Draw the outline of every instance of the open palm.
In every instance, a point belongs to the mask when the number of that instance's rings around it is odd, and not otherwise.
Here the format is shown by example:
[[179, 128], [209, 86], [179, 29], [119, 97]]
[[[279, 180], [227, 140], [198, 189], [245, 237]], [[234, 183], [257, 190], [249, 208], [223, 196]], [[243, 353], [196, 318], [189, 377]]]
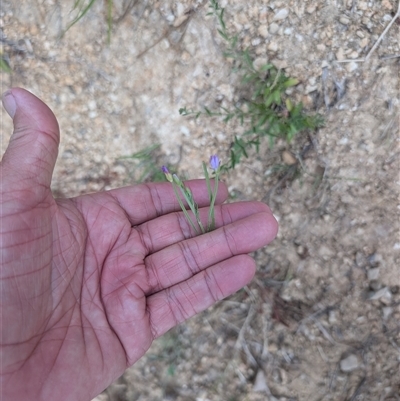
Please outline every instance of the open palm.
[[[267, 206], [257, 202], [246, 202], [222, 205], [227, 195], [226, 187], [221, 186], [217, 199], [215, 231], [196, 237], [180, 211], [170, 183], [141, 185], [68, 199], [54, 200], [50, 188], [51, 178], [57, 155], [59, 135], [56, 119], [47, 106], [31, 94], [21, 89], [14, 89], [5, 96], [4, 104], [14, 119], [14, 133], [1, 163], [1, 312], [2, 316], [1, 339], [1, 396], [11, 400], [89, 400], [100, 392], [146, 352], [153, 340], [177, 324], [201, 311], [247, 284], [255, 272], [254, 260], [246, 254], [270, 242], [276, 234], [277, 224]], [[208, 198], [205, 181], [197, 180], [188, 183], [206, 219]]]

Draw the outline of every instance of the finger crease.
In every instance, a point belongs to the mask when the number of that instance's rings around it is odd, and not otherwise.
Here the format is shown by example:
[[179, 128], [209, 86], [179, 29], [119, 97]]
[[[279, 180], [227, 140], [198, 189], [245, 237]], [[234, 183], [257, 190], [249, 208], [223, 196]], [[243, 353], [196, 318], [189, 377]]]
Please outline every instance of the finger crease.
[[156, 212], [156, 216], [159, 217], [159, 216], [164, 214], [163, 207], [163, 203], [161, 199], [158, 191], [156, 187], [150, 187], [149, 185], [145, 184], [144, 184], [148, 190], [149, 192], [151, 202], [153, 207]]
[[[231, 257], [237, 254], [237, 247], [236, 242], [234, 236], [230, 233], [226, 227], [227, 226], [223, 226], [222, 228], [223, 230], [226, 242], [228, 248], [230, 253], [230, 257]], [[233, 243], [233, 247], [231, 244], [231, 241]]]
[[[217, 302], [220, 299], [224, 298], [224, 295], [221, 289], [218, 284], [218, 280], [215, 279], [214, 275], [211, 271], [207, 270], [205, 270], [204, 275], [204, 280], [206, 284], [207, 288], [207, 289], [213, 300], [213, 302]], [[211, 289], [215, 286], [221, 296], [215, 293], [216, 292]], [[211, 284], [214, 283], [214, 285]]]
[[[197, 274], [200, 270], [200, 268], [192, 251], [190, 246], [187, 245], [187, 242], [182, 242], [178, 244], [180, 248], [183, 258], [191, 273], [193, 275]], [[196, 242], [194, 239], [194, 244], [196, 244]]]

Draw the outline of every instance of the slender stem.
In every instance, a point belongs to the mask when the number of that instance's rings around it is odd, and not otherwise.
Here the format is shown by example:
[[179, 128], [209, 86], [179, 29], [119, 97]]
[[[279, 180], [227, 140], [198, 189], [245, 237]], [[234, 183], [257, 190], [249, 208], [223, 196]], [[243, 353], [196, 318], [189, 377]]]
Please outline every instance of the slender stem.
[[108, 0], [107, 3], [107, 40], [109, 45], [111, 43], [111, 39], [112, 21], [112, 16], [113, 0]]
[[215, 228], [215, 202], [218, 190], [219, 168], [215, 171], [215, 180], [214, 189], [210, 205], [208, 220], [208, 231], [214, 230]]
[[203, 234], [207, 232], [207, 231], [204, 227], [201, 221], [198, 211], [198, 210], [197, 208], [197, 212], [196, 216], [197, 222]]
[[186, 201], [194, 215], [200, 228], [202, 233], [204, 234], [206, 232], [202, 224], [200, 219], [198, 210], [198, 206], [191, 195], [189, 196], [183, 184], [179, 187]]
[[204, 161], [203, 160], [202, 164], [205, 177], [206, 181], [209, 198], [210, 204], [212, 200], [212, 195], [213, 195], [211, 190], [210, 179], [207, 167]]
[[194, 224], [183, 203], [180, 197], [179, 193], [176, 188], [176, 184], [172, 182], [173, 190], [174, 188], [175, 195], [182, 210], [187, 220], [190, 224], [198, 236], [199, 233], [200, 234], [198, 230]]

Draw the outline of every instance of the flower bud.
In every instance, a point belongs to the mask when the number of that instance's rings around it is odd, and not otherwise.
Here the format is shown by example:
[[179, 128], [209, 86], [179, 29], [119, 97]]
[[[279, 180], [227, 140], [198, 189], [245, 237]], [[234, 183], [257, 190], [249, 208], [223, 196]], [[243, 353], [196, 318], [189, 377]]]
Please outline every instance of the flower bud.
[[175, 181], [175, 185], [176, 184], [180, 187], [184, 186], [183, 185], [182, 181], [179, 178], [176, 174], [173, 174], [172, 177], [174, 183]]
[[171, 174], [166, 166], [162, 166], [161, 171], [162, 169], [162, 171], [165, 175], [166, 179], [170, 182], [174, 181], [173, 180], [173, 178]]
[[218, 155], [214, 155], [210, 156], [210, 165], [213, 170], [217, 170], [219, 168], [220, 162]]

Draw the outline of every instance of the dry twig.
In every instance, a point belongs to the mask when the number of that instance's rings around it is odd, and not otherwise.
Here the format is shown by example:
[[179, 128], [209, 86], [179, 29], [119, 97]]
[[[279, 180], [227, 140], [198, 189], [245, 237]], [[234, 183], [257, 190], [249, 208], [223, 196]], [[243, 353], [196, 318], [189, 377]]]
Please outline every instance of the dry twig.
[[[400, 0], [399, 0], [397, 12], [396, 13], [391, 20], [384, 30], [368, 53], [365, 58], [361, 59], [348, 59], [335, 61], [339, 63], [356, 62], [364, 62], [368, 60], [375, 51], [384, 37], [390, 29], [393, 24], [396, 20], [396, 19], [400, 17]], [[399, 55], [394, 55], [396, 56], [390, 56], [386, 58], [382, 59], [387, 59], [399, 57]]]
[[238, 352], [241, 348], [244, 351], [247, 357], [249, 362], [254, 366], [257, 366], [257, 362], [251, 353], [246, 342], [245, 337], [244, 339], [246, 329], [247, 329], [251, 321], [252, 321], [256, 311], [254, 305], [252, 304], [251, 303], [250, 308], [244, 323], [243, 324], [239, 332], [235, 346], [235, 348]]
[[400, 0], [399, 0], [397, 12], [396, 13], [385, 29], [380, 36], [365, 58], [365, 60], [368, 60], [374, 51], [375, 51], [379, 44], [382, 40], [393, 24], [398, 17], [400, 17]]

